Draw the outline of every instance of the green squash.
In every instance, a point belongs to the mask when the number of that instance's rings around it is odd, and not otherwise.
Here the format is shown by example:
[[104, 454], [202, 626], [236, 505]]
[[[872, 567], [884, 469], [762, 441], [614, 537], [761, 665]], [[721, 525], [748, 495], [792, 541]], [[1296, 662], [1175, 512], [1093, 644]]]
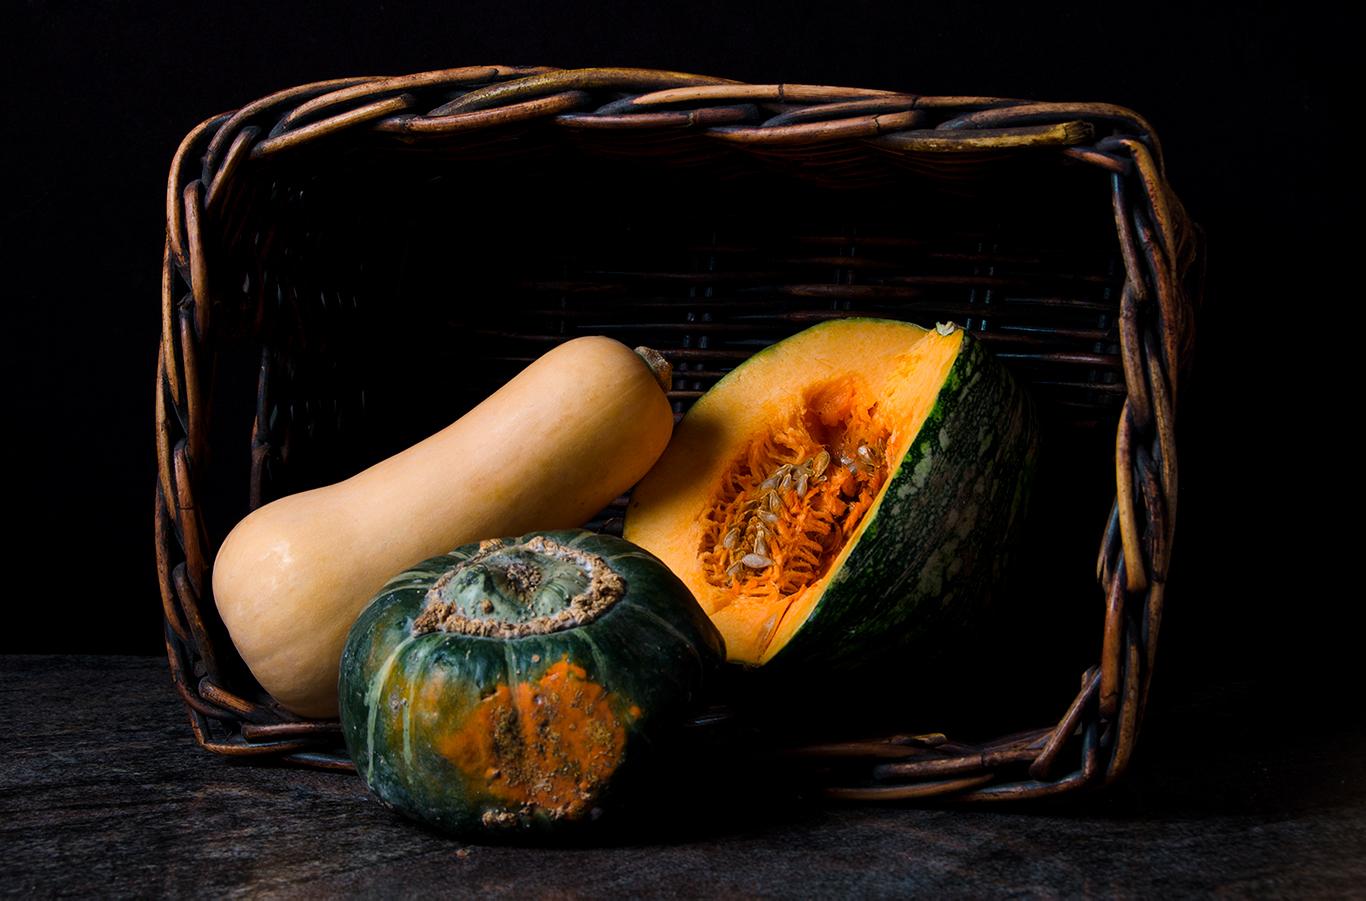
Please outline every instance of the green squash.
[[563, 831], [597, 818], [653, 745], [659, 745], [697, 703], [724, 655], [722, 639], [684, 585], [656, 558], [621, 538], [570, 529], [471, 544], [426, 561], [392, 578], [353, 624], [344, 649], [339, 684], [341, 718], [346, 744], [362, 778], [384, 803], [419, 822], [459, 835], [489, 835]]
[[732, 662], [803, 674], [829, 687], [831, 673], [890, 660], [915, 660], [947, 634], [946, 627], [971, 621], [998, 583], [1005, 554], [1023, 519], [1039, 433], [1032, 403], [1002, 365], [968, 334], [949, 323], [929, 330], [904, 322], [854, 318], [823, 323], [773, 345], [736, 368], [699, 399], [677, 428], [664, 455], [632, 495], [624, 535], [662, 559], [686, 583], [723, 635]]

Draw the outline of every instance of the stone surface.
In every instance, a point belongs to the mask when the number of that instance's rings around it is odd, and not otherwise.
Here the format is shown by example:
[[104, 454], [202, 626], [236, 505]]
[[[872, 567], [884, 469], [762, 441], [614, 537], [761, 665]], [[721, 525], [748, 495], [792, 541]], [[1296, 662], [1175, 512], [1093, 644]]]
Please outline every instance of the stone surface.
[[751, 896], [1028, 895], [1362, 895], [1366, 890], [1366, 729], [1358, 715], [1290, 723], [1245, 715], [1264, 706], [1251, 685], [1235, 685], [1185, 697], [1150, 721], [1132, 777], [1106, 795], [1029, 808], [824, 807], [810, 802], [748, 804], [745, 797], [672, 831], [649, 831], [599, 847], [545, 848], [467, 846], [415, 828], [378, 806], [355, 777], [238, 763], [214, 757], [196, 748], [162, 659], [121, 657], [0, 657], [0, 729], [7, 745], [0, 766], [0, 894], [329, 896], [516, 895]]

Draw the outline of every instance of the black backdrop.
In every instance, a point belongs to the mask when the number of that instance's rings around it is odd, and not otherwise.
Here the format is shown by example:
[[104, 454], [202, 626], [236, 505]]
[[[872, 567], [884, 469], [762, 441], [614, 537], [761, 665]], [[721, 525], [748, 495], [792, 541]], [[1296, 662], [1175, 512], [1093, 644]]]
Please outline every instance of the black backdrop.
[[1210, 236], [1210, 293], [1202, 315], [1198, 367], [1183, 396], [1181, 430], [1183, 500], [1160, 670], [1176, 685], [1321, 669], [1341, 596], [1319, 592], [1303, 519], [1281, 505], [1307, 484], [1298, 449], [1315, 431], [1301, 420], [1288, 435], [1279, 413], [1290, 394], [1280, 377], [1294, 353], [1271, 329], [1278, 318], [1295, 317], [1308, 228], [1318, 209], [1303, 173], [1318, 155], [1309, 124], [1321, 112], [1308, 75], [1317, 34], [1335, 29], [1297, 9], [1255, 3], [1230, 12], [1194, 4], [1090, 4], [1054, 9], [1027, 3], [992, 9], [953, 3], [843, 2], [808, 16], [796, 7], [725, 2], [592, 4], [356, 2], [329, 8], [299, 3], [42, 2], [31, 0], [4, 13], [5, 286], [5, 354], [10, 485], [9, 626], [0, 629], [0, 651], [158, 653], [161, 631], [151, 536], [154, 463], [152, 412], [165, 172], [180, 137], [200, 120], [289, 85], [343, 75], [402, 73], [467, 64], [631, 65], [692, 71], [747, 80], [859, 85], [934, 94], [978, 94], [1113, 102], [1141, 111], [1162, 135], [1173, 185]]

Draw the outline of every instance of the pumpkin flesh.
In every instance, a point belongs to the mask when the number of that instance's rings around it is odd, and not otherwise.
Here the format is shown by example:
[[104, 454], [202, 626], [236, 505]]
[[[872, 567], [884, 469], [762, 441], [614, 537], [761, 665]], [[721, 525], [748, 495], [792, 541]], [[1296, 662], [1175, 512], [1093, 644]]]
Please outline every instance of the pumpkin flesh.
[[[898, 464], [922, 428], [962, 347], [963, 333], [956, 329], [947, 334], [896, 321], [842, 320], [810, 329], [750, 359], [697, 402], [660, 463], [635, 492], [627, 522], [627, 538], [655, 552], [679, 574], [724, 636], [731, 661], [755, 665], [766, 663], [785, 647], [812, 614], [830, 581], [873, 520]], [[716, 448], [740, 448], [738, 453], [718, 454]]]

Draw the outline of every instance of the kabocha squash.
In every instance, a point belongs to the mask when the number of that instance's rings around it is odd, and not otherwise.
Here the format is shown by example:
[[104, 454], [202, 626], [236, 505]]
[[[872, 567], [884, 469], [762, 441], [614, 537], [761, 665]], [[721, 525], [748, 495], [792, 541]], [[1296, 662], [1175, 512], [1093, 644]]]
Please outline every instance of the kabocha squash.
[[571, 529], [482, 542], [433, 558], [391, 579], [353, 625], [342, 658], [340, 684], [342, 726], [348, 750], [369, 787], [390, 807], [434, 827], [464, 835], [556, 831], [594, 819], [640, 755], [661, 742], [699, 697], [705, 680], [722, 662], [721, 638], [681, 581], [657, 559], [620, 538]]
[[731, 661], [752, 665], [795, 663], [839, 665], [872, 661], [929, 634], [943, 620], [969, 617], [995, 583], [1010, 534], [1022, 516], [1038, 431], [1031, 404], [1002, 366], [965, 332], [949, 324], [930, 330], [895, 321], [847, 318], [812, 327], [757, 354], [716, 383], [685, 416], [662, 459], [632, 494], [624, 535], [663, 559], [686, 583], [723, 634]]
[[338, 664], [348, 628], [362, 608], [391, 575], [422, 560], [474, 540], [529, 531], [578, 526], [640, 479], [666, 446], [674, 421], [663, 387], [668, 385], [667, 366], [653, 351], [636, 352], [606, 337], [584, 337], [565, 343], [545, 354], [476, 408], [439, 433], [343, 482], [283, 498], [250, 513], [226, 538], [214, 562], [214, 599], [234, 644], [261, 685], [286, 708], [305, 716], [336, 715]]

